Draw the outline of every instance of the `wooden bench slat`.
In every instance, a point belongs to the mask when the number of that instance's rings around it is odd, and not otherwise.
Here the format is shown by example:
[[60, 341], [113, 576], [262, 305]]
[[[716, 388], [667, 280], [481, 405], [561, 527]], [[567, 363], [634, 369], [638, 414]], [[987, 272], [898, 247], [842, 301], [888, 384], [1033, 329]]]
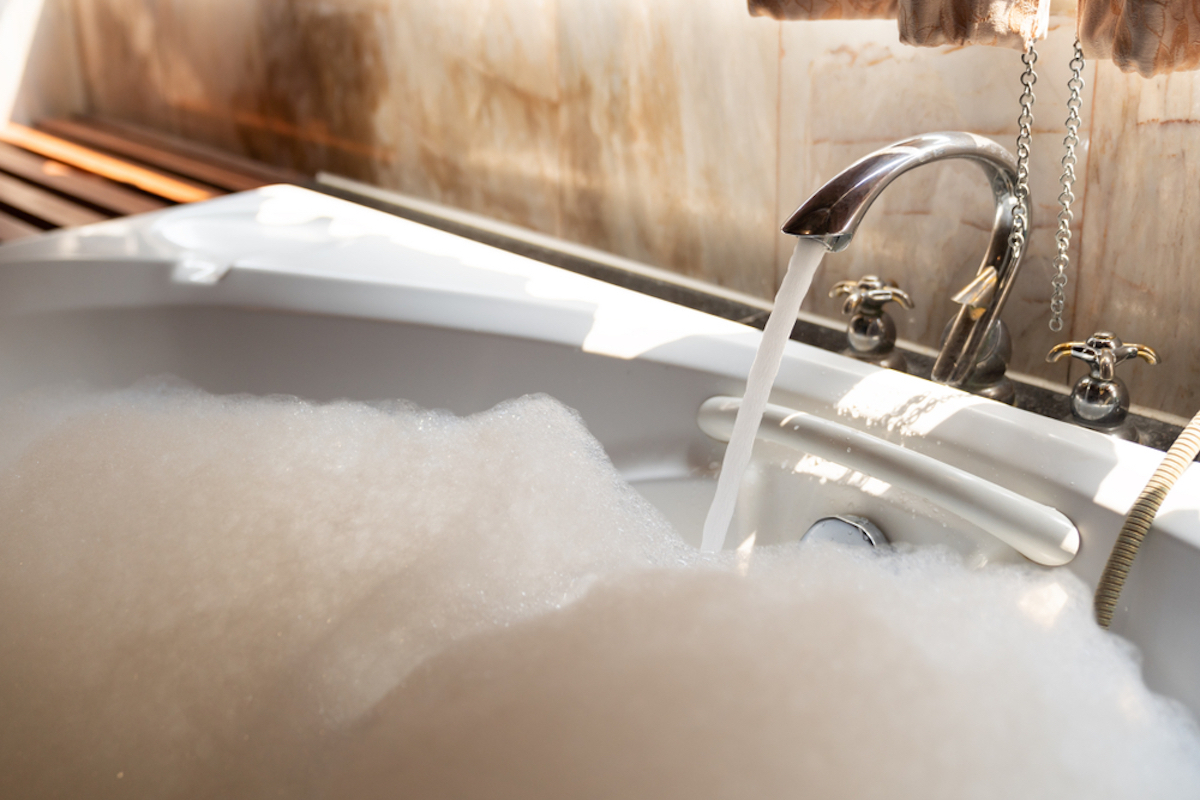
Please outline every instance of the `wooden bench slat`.
[[158, 210], [169, 205], [167, 201], [131, 190], [123, 186], [63, 164], [7, 144], [0, 142], [0, 170], [48, 188], [62, 192], [99, 206], [119, 215], [143, 213]]
[[194, 202], [218, 196], [220, 192], [193, 182], [171, 177], [155, 170], [137, 166], [126, 161], [105, 155], [94, 150], [12, 122], [0, 130], [0, 140], [50, 158], [122, 183], [128, 183], [150, 193], [180, 203]]
[[223, 151], [206, 145], [168, 135], [130, 123], [107, 118], [90, 116], [78, 118], [79, 122], [101, 129], [156, 148], [173, 152], [260, 179], [264, 184], [277, 183], [300, 183], [306, 180], [306, 176], [294, 171]]
[[0, 210], [0, 242], [12, 241], [41, 233], [43, 230], [25, 221]]
[[71, 226], [88, 224], [109, 219], [110, 217], [94, 210], [67, 200], [45, 190], [11, 177], [0, 175], [0, 202], [25, 212], [37, 218], [58, 226]]
[[76, 121], [60, 119], [47, 119], [38, 123], [37, 127], [49, 133], [95, 147], [231, 191], [241, 191], [261, 187], [264, 181], [190, 157], [170, 152], [135, 141], [123, 136], [107, 132]]

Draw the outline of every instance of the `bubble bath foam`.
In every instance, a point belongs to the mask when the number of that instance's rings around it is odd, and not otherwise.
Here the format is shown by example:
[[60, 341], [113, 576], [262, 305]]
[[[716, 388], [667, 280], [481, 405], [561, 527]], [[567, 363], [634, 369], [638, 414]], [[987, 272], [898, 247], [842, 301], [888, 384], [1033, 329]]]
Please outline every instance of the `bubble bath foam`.
[[661, 797], [1180, 798], [1200, 795], [1200, 735], [1182, 708], [1147, 691], [1130, 647], [1093, 625], [1087, 589], [1067, 571], [994, 566], [974, 571], [943, 550], [904, 548], [883, 555], [792, 543], [743, 554], [694, 552], [619, 475], [575, 413], [546, 396], [520, 398], [468, 419], [403, 404], [311, 403], [287, 397], [214, 396], [166, 381], [110, 393], [41, 393], [7, 401], [0, 413], [0, 797]]

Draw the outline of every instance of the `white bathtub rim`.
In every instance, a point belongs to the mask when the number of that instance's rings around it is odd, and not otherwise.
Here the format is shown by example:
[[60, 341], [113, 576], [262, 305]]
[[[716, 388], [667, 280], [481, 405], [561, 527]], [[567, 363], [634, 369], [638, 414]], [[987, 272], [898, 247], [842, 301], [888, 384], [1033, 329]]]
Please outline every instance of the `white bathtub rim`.
[[[0, 247], [0, 315], [23, 315], [63, 311], [200, 305], [334, 315], [444, 327], [550, 342], [616, 357], [628, 357], [715, 373], [736, 381], [747, 373], [761, 334], [757, 330], [586, 277], [332, 197], [293, 186], [275, 186], [196, 204], [64, 231]], [[773, 399], [937, 457], [1051, 506], [1067, 491], [1122, 515], [1162, 458], [1159, 452], [790, 341]], [[1200, 470], [1194, 465], [1163, 506], [1157, 527], [1200, 549], [1197, 502], [1200, 497]], [[208, 262], [219, 280], [193, 282], [180, 275], [180, 264]], [[200, 228], [227, 246], [201, 248], [171, 233]], [[595, 336], [604, 316], [613, 330], [641, 325], [623, 344]], [[911, 407], [924, 409], [915, 421], [942, 415], [916, 433], [893, 413]], [[252, 222], [271, 216], [281, 222], [256, 242]], [[987, 447], [978, 442], [981, 429], [991, 431]], [[414, 236], [421, 238], [422, 249], [404, 244]], [[1028, 479], [1030, 467], [1048, 467]]]

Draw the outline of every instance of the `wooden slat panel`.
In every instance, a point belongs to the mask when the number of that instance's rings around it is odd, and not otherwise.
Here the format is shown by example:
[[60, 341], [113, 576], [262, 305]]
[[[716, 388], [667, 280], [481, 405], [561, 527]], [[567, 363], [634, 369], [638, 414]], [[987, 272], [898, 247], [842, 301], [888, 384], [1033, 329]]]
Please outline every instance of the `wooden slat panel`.
[[87, 224], [101, 221], [111, 218], [99, 212], [64, 199], [47, 191], [14, 178], [0, 175], [0, 201], [6, 204], [47, 222], [59, 226], [70, 226]]
[[25, 221], [0, 211], [0, 242], [12, 241], [41, 233], [41, 229]]
[[100, 117], [81, 117], [78, 122], [154, 147], [187, 156], [249, 176], [258, 178], [264, 183], [299, 183], [305, 181], [306, 177], [297, 172], [232, 154], [204, 145], [164, 134], [129, 123]]
[[75, 169], [69, 166], [0, 142], [0, 170], [48, 188], [70, 195], [99, 206], [119, 215], [143, 213], [160, 209], [170, 205], [167, 201], [128, 189], [123, 186]]
[[193, 202], [212, 198], [221, 194], [216, 190], [190, 181], [174, 178], [157, 171], [137, 166], [48, 134], [14, 123], [10, 123], [0, 131], [0, 140], [50, 158], [122, 183], [128, 183], [150, 193], [181, 203]]
[[74, 121], [61, 119], [50, 119], [39, 122], [37, 127], [52, 134], [71, 139], [92, 146], [231, 191], [241, 191], [257, 188], [264, 184], [261, 180], [189, 157], [166, 151]]

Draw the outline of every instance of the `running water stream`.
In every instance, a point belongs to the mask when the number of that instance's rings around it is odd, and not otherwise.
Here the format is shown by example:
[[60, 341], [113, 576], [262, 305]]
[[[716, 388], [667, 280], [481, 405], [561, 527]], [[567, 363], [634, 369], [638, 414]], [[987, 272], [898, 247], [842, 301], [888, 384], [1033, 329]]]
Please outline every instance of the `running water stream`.
[[737, 414], [718, 480], [717, 490], [704, 525], [701, 548], [705, 553], [722, 550], [733, 514], [742, 477], [749, 462], [754, 441], [774, 381], [780, 366], [785, 345], [789, 338], [801, 304], [809, 289], [814, 275], [825, 253], [825, 247], [819, 240], [799, 238], [764, 330], [762, 340], [749, 373], [745, 395]]

